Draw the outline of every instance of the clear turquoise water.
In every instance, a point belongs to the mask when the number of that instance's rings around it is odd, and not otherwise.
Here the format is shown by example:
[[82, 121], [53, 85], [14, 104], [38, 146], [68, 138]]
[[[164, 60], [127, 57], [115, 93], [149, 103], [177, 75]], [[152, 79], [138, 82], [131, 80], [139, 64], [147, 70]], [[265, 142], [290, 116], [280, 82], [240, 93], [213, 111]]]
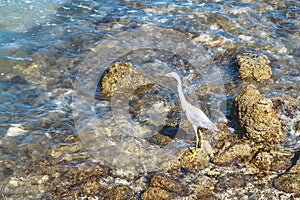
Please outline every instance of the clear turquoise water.
[[[214, 65], [221, 71], [224, 85], [235, 84], [234, 78], [236, 74], [231, 71], [231, 58], [238, 53], [245, 51], [250, 52], [262, 53], [268, 56], [271, 61], [273, 76], [272, 80], [266, 84], [260, 85], [262, 93], [268, 97], [276, 97], [289, 96], [296, 98], [300, 95], [300, 69], [299, 34], [300, 26], [299, 21], [300, 5], [298, 1], [205, 1], [117, 1], [65, 1], [61, 0], [53, 1], [8, 1], [0, 1], [0, 145], [0, 171], [6, 169], [10, 162], [10, 168], [17, 169], [19, 165], [28, 166], [41, 160], [52, 161], [56, 159], [52, 156], [53, 149], [59, 149], [64, 144], [64, 140], [68, 135], [76, 135], [71, 106], [73, 86], [80, 62], [101, 42], [112, 35], [150, 23], [162, 28], [166, 28], [190, 34], [192, 39], [202, 35], [207, 36], [202, 41], [208, 57], [215, 61]], [[27, 132], [23, 133], [16, 131], [19, 135], [15, 136], [8, 135], [8, 131], [12, 124], [18, 124], [19, 128]], [[12, 176], [3, 172], [0, 177], [0, 181], [4, 184]], [[229, 100], [236, 92], [231, 90], [226, 92]], [[31, 159], [24, 160], [24, 155], [30, 155]], [[234, 89], [239, 86], [232, 86], [228, 88]], [[225, 114], [228, 107], [221, 111]]]

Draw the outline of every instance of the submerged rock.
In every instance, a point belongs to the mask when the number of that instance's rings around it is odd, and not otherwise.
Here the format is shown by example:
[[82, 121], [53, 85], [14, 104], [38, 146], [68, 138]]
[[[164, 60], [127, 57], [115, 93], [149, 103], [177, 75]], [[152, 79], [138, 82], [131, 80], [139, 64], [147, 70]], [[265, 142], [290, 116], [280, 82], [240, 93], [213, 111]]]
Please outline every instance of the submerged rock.
[[119, 95], [123, 95], [127, 93], [131, 94], [133, 92], [139, 88], [144, 87], [148, 85], [154, 84], [153, 80], [151, 80], [151, 77], [146, 74], [141, 70], [132, 66], [132, 64], [124, 61], [117, 61], [111, 65], [103, 75], [100, 83], [101, 89], [100, 91], [101, 95], [108, 98], [118, 94]]
[[122, 61], [117, 61], [111, 65], [105, 73], [102, 78], [101, 85], [101, 94], [106, 97], [111, 97], [114, 93], [115, 88], [116, 90], [117, 81], [123, 77], [126, 73], [129, 73], [134, 70], [132, 64]]
[[[174, 126], [179, 125], [181, 113], [180, 106], [171, 102], [162, 101], [162, 99], [167, 99], [170, 97], [166, 97], [166, 90], [169, 89], [156, 82], [153, 78], [152, 74], [148, 74], [136, 67], [132, 66], [132, 64], [124, 61], [117, 61], [110, 66], [103, 75], [100, 81], [101, 90], [100, 91], [101, 96], [108, 98], [115, 97], [111, 104], [116, 108], [125, 108], [129, 105], [128, 109], [132, 119], [138, 122], [149, 125], [162, 125], [161, 122], [166, 120], [165, 126]], [[167, 93], [171, 91], [167, 91]], [[164, 104], [168, 103], [168, 105]]]
[[268, 66], [269, 60], [266, 55], [260, 54], [260, 55], [249, 53], [243, 53], [245, 54], [238, 55], [237, 58], [238, 69], [240, 76], [241, 79], [253, 79], [260, 82], [270, 79], [272, 75], [272, 71], [269, 65]]
[[273, 109], [273, 105], [271, 100], [264, 97], [261, 94], [254, 85], [248, 85], [234, 100], [233, 112], [233, 116], [237, 121], [239, 125], [245, 133], [246, 137], [258, 143], [262, 142], [275, 143], [279, 142], [283, 140], [283, 136], [281, 128], [281, 124]]

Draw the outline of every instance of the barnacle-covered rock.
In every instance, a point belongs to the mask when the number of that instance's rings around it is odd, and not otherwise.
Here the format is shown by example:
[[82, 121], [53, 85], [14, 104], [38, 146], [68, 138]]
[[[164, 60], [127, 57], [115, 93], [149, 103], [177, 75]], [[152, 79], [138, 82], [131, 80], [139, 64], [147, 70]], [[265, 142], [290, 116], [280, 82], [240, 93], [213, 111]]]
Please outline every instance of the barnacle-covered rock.
[[248, 85], [234, 100], [233, 112], [233, 116], [237, 121], [239, 125], [245, 133], [246, 137], [256, 142], [262, 142], [275, 143], [279, 142], [283, 140], [283, 136], [281, 128], [281, 124], [273, 109], [273, 105], [271, 100], [261, 95], [254, 85]]
[[[124, 61], [117, 61], [110, 66], [103, 75], [100, 81], [101, 90], [100, 91], [101, 95], [106, 98], [115, 97], [115, 100], [119, 100], [125, 98], [126, 105], [129, 104], [129, 112], [134, 120], [145, 123], [150, 124], [159, 124], [166, 119], [163, 114], [169, 111], [165, 126], [175, 126], [179, 124], [181, 111], [178, 105], [174, 105], [170, 108], [164, 105], [166, 103], [160, 100], [165, 98], [165, 92], [166, 88], [161, 85], [156, 83], [151, 74], [148, 74], [138, 68], [132, 66], [132, 64]], [[118, 105], [119, 101], [115, 102], [113, 102], [114, 107], [124, 105]]]
[[240, 76], [241, 79], [253, 79], [260, 82], [270, 79], [272, 75], [272, 71], [269, 65], [268, 66], [269, 60], [266, 55], [260, 54], [260, 55], [249, 53], [243, 53], [245, 54], [238, 55], [237, 58], [238, 69]]

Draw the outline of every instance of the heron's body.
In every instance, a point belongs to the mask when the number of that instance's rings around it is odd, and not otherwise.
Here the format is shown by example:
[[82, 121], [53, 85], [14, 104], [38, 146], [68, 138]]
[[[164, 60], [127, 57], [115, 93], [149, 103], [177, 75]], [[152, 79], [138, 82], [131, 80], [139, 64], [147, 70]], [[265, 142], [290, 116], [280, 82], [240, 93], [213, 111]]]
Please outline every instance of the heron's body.
[[[196, 137], [196, 149], [198, 146], [199, 140], [198, 133], [198, 129], [199, 127], [209, 129], [214, 131], [218, 131], [218, 129], [215, 125], [215, 124], [211, 122], [207, 116], [198, 108], [197, 108], [189, 103], [187, 101], [183, 93], [182, 87], [182, 83], [179, 75], [175, 72], [172, 72], [165, 75], [166, 76], [172, 77], [176, 79], [178, 83], [178, 92], [181, 103], [182, 108], [185, 113], [187, 118], [190, 123], [191, 121]], [[200, 130], [200, 138], [202, 142], [202, 134]]]

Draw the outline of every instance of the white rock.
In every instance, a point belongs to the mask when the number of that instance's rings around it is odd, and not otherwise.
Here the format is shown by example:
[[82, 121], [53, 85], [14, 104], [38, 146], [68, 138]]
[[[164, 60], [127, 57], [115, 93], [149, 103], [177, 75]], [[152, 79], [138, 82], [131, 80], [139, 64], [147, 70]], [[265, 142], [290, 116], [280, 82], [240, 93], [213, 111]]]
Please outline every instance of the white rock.
[[6, 135], [9, 136], [13, 136], [11, 137], [15, 136], [19, 136], [24, 135], [27, 131], [21, 128], [21, 124], [11, 124], [8, 130], [7, 131]]

